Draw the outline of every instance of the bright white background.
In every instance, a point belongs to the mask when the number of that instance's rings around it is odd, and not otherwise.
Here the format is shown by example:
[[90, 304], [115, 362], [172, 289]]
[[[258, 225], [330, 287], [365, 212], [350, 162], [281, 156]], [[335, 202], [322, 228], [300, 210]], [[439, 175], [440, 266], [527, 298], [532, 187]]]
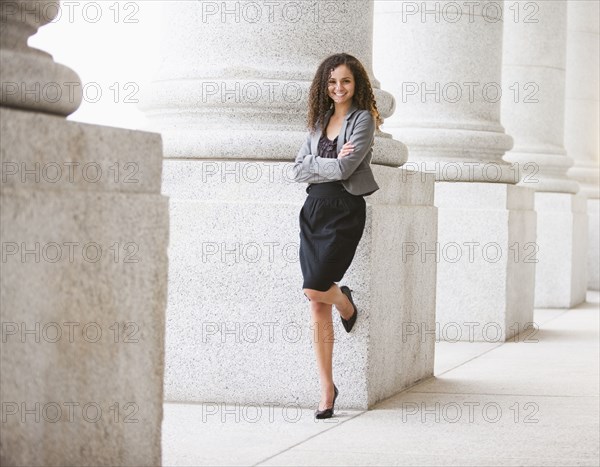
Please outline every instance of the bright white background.
[[71, 120], [134, 129], [144, 128], [146, 119], [137, 106], [144, 88], [151, 79], [158, 62], [158, 53], [162, 2], [154, 1], [67, 1], [62, 2], [59, 15], [50, 23], [40, 28], [37, 34], [29, 38], [29, 45], [52, 54], [56, 62], [66, 65], [78, 73], [83, 84], [84, 100], [79, 109], [67, 118]]

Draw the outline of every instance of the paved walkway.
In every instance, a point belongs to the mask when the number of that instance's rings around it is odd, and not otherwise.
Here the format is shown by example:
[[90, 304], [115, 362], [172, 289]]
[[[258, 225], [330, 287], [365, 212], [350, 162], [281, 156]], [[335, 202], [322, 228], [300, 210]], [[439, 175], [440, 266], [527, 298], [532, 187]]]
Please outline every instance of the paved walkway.
[[598, 466], [600, 438], [599, 411], [599, 293], [588, 293], [588, 302], [571, 310], [536, 310], [535, 321], [540, 327], [539, 331], [520, 335], [519, 341], [500, 344], [486, 343], [438, 343], [436, 349], [436, 376], [365, 411], [340, 410], [332, 420], [314, 421], [313, 410], [297, 411], [266, 407], [260, 414], [255, 407], [230, 407], [223, 424], [220, 415], [211, 415], [216, 407], [197, 404], [165, 404], [165, 419], [163, 425], [163, 465], [386, 465], [434, 466], [443, 465], [478, 466]]

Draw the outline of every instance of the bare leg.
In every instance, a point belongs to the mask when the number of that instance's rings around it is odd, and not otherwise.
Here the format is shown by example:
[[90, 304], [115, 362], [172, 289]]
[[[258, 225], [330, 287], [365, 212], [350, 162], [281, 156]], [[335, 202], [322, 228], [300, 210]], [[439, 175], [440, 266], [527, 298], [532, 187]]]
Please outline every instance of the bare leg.
[[334, 335], [332, 319], [332, 305], [315, 301], [311, 299], [310, 305], [313, 328], [313, 335], [314, 349], [318, 367], [321, 390], [321, 397], [318, 410], [323, 410], [330, 407], [333, 402], [334, 392], [332, 370], [332, 359], [334, 339]]
[[348, 319], [354, 314], [354, 309], [348, 298], [341, 291], [337, 284], [334, 283], [326, 292], [324, 292], [312, 289], [303, 289], [305, 295], [313, 302], [319, 302], [331, 305], [334, 305], [344, 319]]

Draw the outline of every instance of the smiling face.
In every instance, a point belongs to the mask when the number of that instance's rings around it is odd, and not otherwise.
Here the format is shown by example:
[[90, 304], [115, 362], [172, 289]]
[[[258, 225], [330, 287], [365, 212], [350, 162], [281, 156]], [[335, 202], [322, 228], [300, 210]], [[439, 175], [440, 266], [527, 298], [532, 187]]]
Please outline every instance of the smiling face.
[[354, 96], [355, 82], [354, 77], [351, 71], [346, 65], [342, 64], [335, 68], [331, 74], [328, 84], [328, 96], [337, 104], [342, 104], [352, 100], [353, 94]]

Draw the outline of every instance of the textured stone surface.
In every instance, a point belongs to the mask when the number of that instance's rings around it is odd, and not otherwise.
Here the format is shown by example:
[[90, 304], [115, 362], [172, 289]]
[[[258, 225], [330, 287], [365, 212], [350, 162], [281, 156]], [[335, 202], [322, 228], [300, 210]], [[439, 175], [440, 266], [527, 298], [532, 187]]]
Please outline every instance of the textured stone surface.
[[536, 192], [535, 197], [535, 208], [538, 215], [538, 229], [537, 242], [539, 246], [538, 262], [536, 269], [535, 306], [547, 308], [569, 308], [585, 301], [585, 295], [587, 287], [587, 259], [592, 256], [592, 251], [588, 249], [588, 225], [586, 202], [586, 198], [583, 194], [544, 193]]
[[594, 290], [600, 290], [600, 239], [599, 235], [600, 229], [600, 199], [588, 199], [587, 203], [588, 223], [588, 251], [587, 255], [588, 259], [588, 288]]
[[[25, 182], [3, 166], [1, 213], [2, 265], [1, 300], [2, 332], [2, 441], [0, 455], [3, 465], [159, 465], [161, 460], [160, 439], [162, 415], [164, 346], [164, 312], [166, 301], [168, 222], [167, 199], [160, 194], [161, 145], [159, 135], [68, 122], [60, 117], [1, 108], [2, 162], [23, 162], [31, 172]], [[138, 183], [128, 184], [122, 178], [88, 182], [76, 171], [71, 185], [67, 178], [51, 183], [42, 170], [47, 163], [62, 166], [77, 161], [82, 165], [96, 163], [104, 167], [134, 161], [139, 164]]]
[[533, 210], [533, 190], [512, 185], [477, 183], [458, 183], [436, 182], [435, 197], [439, 220], [436, 316], [438, 338], [442, 340], [501, 342], [522, 331], [533, 319], [534, 282], [536, 263], [536, 214]]
[[519, 179], [519, 169], [501, 158], [513, 145], [512, 137], [505, 132], [500, 120], [503, 24], [496, 16], [509, 14], [501, 2], [491, 5], [473, 4], [471, 9], [453, 2], [376, 2], [374, 37], [374, 68], [384, 87], [392, 92], [400, 109], [385, 122], [384, 129], [407, 145], [410, 158], [403, 167], [436, 174], [435, 204], [439, 209], [438, 269], [435, 331], [440, 339], [503, 341], [532, 319], [535, 263], [524, 263], [524, 258], [535, 246], [535, 214], [532, 210], [532, 190], [511, 188]]
[[[389, 90], [396, 100], [398, 110], [386, 120], [383, 129], [407, 146], [409, 151], [408, 166], [435, 173], [437, 180], [514, 183], [514, 176], [508, 163], [502, 160], [503, 153], [512, 147], [512, 138], [505, 133], [500, 121], [500, 101], [496, 96], [500, 85], [502, 50], [502, 21], [493, 21], [482, 16], [482, 4], [475, 5], [473, 15], [466, 14], [458, 21], [452, 21], [441, 11], [449, 2], [378, 1], [375, 6], [374, 51], [373, 59], [374, 69], [384, 88]], [[434, 13], [423, 14], [427, 10]]]
[[588, 287], [594, 290], [600, 290], [599, 258], [598, 249], [600, 227], [598, 217], [600, 190], [600, 136], [598, 130], [600, 123], [600, 47], [599, 43], [600, 25], [599, 3], [576, 0], [569, 0], [568, 5], [565, 119], [565, 146], [576, 164], [569, 170], [569, 175], [578, 181], [582, 192], [588, 196], [588, 228], [589, 240], [588, 269]]
[[[280, 177], [271, 182], [253, 183], [241, 176], [238, 183], [215, 177], [201, 181], [202, 166], [211, 167], [212, 161], [165, 161], [164, 192], [170, 196], [171, 234], [166, 354], [165, 397], [168, 401], [220, 402], [254, 404], [296, 404], [302, 407], [312, 407], [318, 399], [318, 383], [313, 351], [308, 302], [302, 292], [302, 279], [298, 256], [299, 236], [298, 215], [305, 197], [305, 184], [298, 184]], [[365, 408], [432, 374], [434, 340], [402, 339], [405, 323], [421, 323], [433, 327], [435, 302], [435, 263], [432, 258], [424, 264], [417, 255], [402, 257], [408, 244], [433, 246], [436, 236], [436, 210], [433, 206], [433, 177], [410, 176], [397, 169], [378, 167], [376, 173], [381, 195], [367, 198], [367, 224], [352, 265], [341, 283], [349, 285], [361, 314], [351, 335], [345, 333], [335, 310], [334, 378], [340, 390], [348, 394], [339, 406], [349, 408]], [[272, 172], [282, 174], [287, 163], [279, 163]]]
[[78, 108], [82, 100], [82, 89], [80, 77], [71, 69], [54, 61], [50, 54], [28, 46], [27, 42], [29, 37], [36, 33], [38, 28], [52, 21], [59, 12], [59, 2], [47, 0], [6, 1], [2, 0], [0, 12], [0, 22], [3, 26], [0, 30], [0, 83], [2, 83], [0, 94], [1, 105], [62, 115], [68, 115]]
[[[104, 193], [147, 194], [160, 192], [162, 165], [160, 159], [161, 138], [158, 134], [94, 125], [76, 125], [59, 118], [54, 119], [43, 113], [19, 111], [2, 108], [2, 129], [13, 138], [2, 143], [1, 179], [3, 188], [68, 192], [91, 191]], [[31, 128], [35, 128], [35, 137], [31, 137]]]
[[[507, 20], [504, 25], [503, 68], [502, 73], [504, 96], [502, 100], [502, 123], [514, 140], [514, 148], [503, 157], [521, 168], [521, 185], [534, 188], [539, 191], [576, 193], [579, 189], [577, 182], [567, 176], [567, 169], [573, 165], [573, 159], [568, 156], [564, 147], [565, 85], [567, 2], [563, 0], [541, 2], [536, 12], [536, 22]], [[526, 164], [536, 167], [534, 177], [528, 176], [532, 171], [527, 169]], [[513, 8], [525, 8], [525, 3], [516, 2]], [[536, 183], [529, 183], [534, 178]]]
[[[565, 146], [570, 157], [574, 159], [575, 164], [568, 173], [578, 181], [583, 192], [594, 199], [600, 198], [600, 136], [598, 130], [600, 123], [600, 7], [599, 3], [580, 0], [568, 0], [567, 6], [566, 88], [565, 103]], [[596, 237], [599, 235], [596, 227]]]
[[[513, 341], [500, 344], [440, 342], [436, 344], [435, 377], [379, 404], [369, 411], [357, 412], [340, 409], [332, 419], [315, 421], [311, 410], [300, 411], [285, 407], [223, 406], [216, 404], [165, 404], [164, 459], [166, 465], [322, 465], [491, 466], [597, 466], [599, 453], [598, 420], [599, 363], [598, 358], [598, 293], [588, 294], [588, 303], [571, 310], [535, 310], [534, 321], [540, 325], [536, 332], [523, 335]], [[347, 396], [348, 390], [340, 393], [339, 400]]]
[[[141, 103], [152, 128], [162, 133], [166, 159], [163, 192], [171, 196], [170, 290], [168, 310], [166, 400], [295, 403], [312, 407], [318, 388], [307, 301], [301, 291], [302, 279], [298, 260], [299, 212], [305, 197], [304, 186], [290, 181], [291, 163], [306, 136], [308, 90], [320, 62], [332, 53], [346, 52], [360, 59], [370, 77], [378, 108], [384, 119], [393, 113], [395, 102], [389, 93], [381, 90], [371, 68], [373, 1], [356, 2], [304, 2], [289, 4], [176, 2], [166, 8], [160, 70]], [[417, 267], [402, 263], [403, 241], [433, 242], [437, 231], [432, 179], [402, 180], [404, 172], [396, 170], [407, 158], [405, 145], [377, 131], [373, 151], [373, 169], [381, 189], [368, 200], [367, 224], [363, 239], [346, 278], [363, 312], [353, 336], [341, 336], [339, 318], [335, 319], [338, 342], [334, 362], [338, 384], [356, 386], [357, 392], [344, 403], [350, 407], [366, 407], [432, 373], [433, 345], [398, 341], [403, 322], [417, 318], [433, 324], [435, 265]]]
[[[504, 87], [508, 89], [516, 83], [531, 83], [536, 96], [502, 100], [503, 122], [515, 141], [515, 147], [504, 158], [525, 168], [525, 164], [534, 165], [535, 172], [532, 177], [524, 171], [521, 185], [534, 188], [537, 192], [576, 193], [580, 190], [577, 181], [567, 176], [567, 169], [573, 165], [573, 159], [567, 156], [563, 143], [565, 128], [565, 79], [567, 24], [567, 1], [540, 2], [537, 22], [505, 22], [505, 38], [503, 73]], [[563, 211], [570, 203], [566, 197], [556, 205], [543, 201], [540, 196], [539, 209], [552, 211], [551, 216], [541, 211], [538, 217], [537, 234], [541, 250], [536, 279], [536, 290], [541, 296], [536, 298], [536, 306], [551, 306], [570, 307], [584, 300], [587, 282], [585, 278], [587, 263], [585, 251], [587, 228], [584, 209], [578, 208], [572, 219], [567, 215], [554, 216], [557, 210]], [[590, 64], [585, 63], [586, 74]], [[564, 263], [568, 259], [572, 260], [571, 264]]]
[[[143, 95], [141, 106], [149, 121], [149, 129], [163, 134], [165, 158], [237, 159], [284, 161], [296, 154], [305, 134], [308, 96], [311, 83], [320, 62], [331, 54], [345, 52], [357, 57], [364, 66], [370, 78], [378, 109], [384, 119], [393, 113], [395, 105], [393, 97], [381, 88], [372, 70], [373, 1], [355, 2], [305, 2], [281, 3], [259, 2], [166, 2], [161, 39], [163, 46], [159, 54], [160, 65], [152, 83]], [[376, 132], [373, 163], [397, 167], [407, 160], [406, 146], [385, 133]]]

